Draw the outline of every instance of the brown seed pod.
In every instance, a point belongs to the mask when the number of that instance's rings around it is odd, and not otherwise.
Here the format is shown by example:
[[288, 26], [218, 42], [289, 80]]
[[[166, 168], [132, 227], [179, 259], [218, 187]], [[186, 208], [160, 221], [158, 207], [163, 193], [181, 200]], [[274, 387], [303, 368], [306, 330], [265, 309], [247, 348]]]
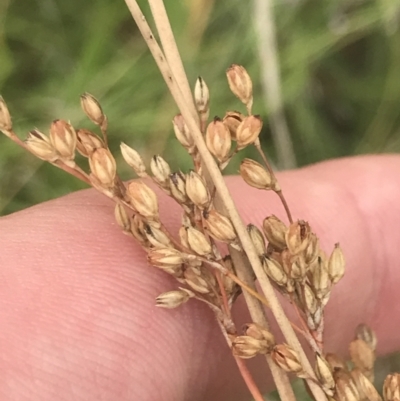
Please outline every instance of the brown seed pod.
[[157, 196], [147, 185], [140, 181], [133, 181], [128, 185], [127, 192], [130, 202], [136, 211], [141, 215], [145, 217], [153, 219], [157, 219], [159, 213]]
[[101, 107], [99, 102], [94, 96], [88, 93], [84, 93], [81, 97], [81, 106], [83, 110], [90, 120], [97, 125], [101, 126], [104, 122], [106, 118]]
[[71, 124], [63, 120], [55, 120], [51, 123], [50, 130], [50, 141], [57, 152], [64, 160], [73, 160], [75, 156], [75, 152], [77, 140], [76, 132], [75, 131]]
[[262, 128], [263, 124], [260, 116], [254, 115], [246, 117], [242, 121], [237, 128], [236, 133], [236, 138], [238, 149], [242, 149], [255, 142], [258, 138]]
[[254, 188], [268, 190], [272, 188], [272, 179], [270, 173], [260, 164], [253, 160], [245, 158], [247, 159], [243, 159], [240, 165], [240, 174], [244, 181], [249, 185]]
[[134, 149], [130, 147], [126, 144], [122, 142], [120, 145], [121, 152], [122, 156], [127, 164], [134, 170], [139, 177], [146, 177], [146, 168], [142, 159], [142, 158], [138, 152]]
[[249, 75], [244, 67], [239, 65], [233, 64], [226, 72], [227, 77], [229, 86], [231, 90], [234, 94], [243, 103], [249, 108], [251, 108], [253, 102], [252, 83], [251, 79]]
[[231, 146], [231, 139], [229, 130], [219, 118], [215, 118], [208, 126], [206, 132], [206, 143], [209, 150], [217, 159], [221, 163], [228, 159]]

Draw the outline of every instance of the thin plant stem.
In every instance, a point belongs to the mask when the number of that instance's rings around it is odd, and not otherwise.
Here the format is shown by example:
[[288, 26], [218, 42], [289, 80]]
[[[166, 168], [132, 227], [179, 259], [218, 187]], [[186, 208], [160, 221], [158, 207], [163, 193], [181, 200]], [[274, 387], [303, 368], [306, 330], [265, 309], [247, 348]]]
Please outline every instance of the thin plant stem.
[[[262, 288], [264, 293], [270, 304], [273, 313], [288, 343], [295, 349], [299, 356], [304, 370], [310, 378], [315, 378], [315, 374], [288, 319], [283, 310], [275, 294], [272, 286], [268, 278], [265, 274], [257, 254], [245, 227], [238, 212], [224, 180], [215, 161], [207, 148], [200, 130], [196, 121], [193, 117], [189, 108], [171, 71], [165, 58], [148, 25], [144, 16], [135, 0], [125, 0], [128, 7], [151, 52], [170, 91], [181, 112], [190, 131], [204, 163], [207, 167], [211, 177], [218, 191], [225, 206], [226, 211], [234, 226], [244, 249]], [[326, 396], [320, 386], [316, 385], [312, 380], [308, 380], [308, 384], [312, 393], [317, 401], [326, 400]]]
[[255, 401], [265, 401], [265, 400], [254, 381], [252, 376], [246, 365], [244, 360], [240, 358], [235, 356], [235, 360], [241, 374], [251, 394]]

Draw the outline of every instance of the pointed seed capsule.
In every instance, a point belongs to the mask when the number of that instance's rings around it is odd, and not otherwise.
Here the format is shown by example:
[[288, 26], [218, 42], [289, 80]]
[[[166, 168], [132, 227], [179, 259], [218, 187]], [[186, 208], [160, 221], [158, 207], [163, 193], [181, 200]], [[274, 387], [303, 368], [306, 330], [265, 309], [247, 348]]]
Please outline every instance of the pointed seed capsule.
[[287, 283], [288, 279], [288, 278], [282, 267], [276, 260], [268, 258], [269, 257], [263, 257], [262, 260], [262, 265], [264, 270], [269, 277], [277, 284], [281, 286], [283, 286]]
[[277, 344], [273, 349], [271, 354], [272, 358], [277, 365], [286, 372], [290, 372], [295, 373], [299, 376], [303, 371], [302, 364], [301, 366], [300, 360], [297, 353], [293, 348], [286, 344]]
[[212, 254], [212, 248], [209, 242], [203, 233], [193, 227], [189, 227], [186, 229], [187, 233], [187, 241], [190, 248], [192, 250], [199, 255], [205, 256]]
[[230, 243], [235, 241], [237, 237], [233, 226], [230, 220], [226, 217], [222, 215], [215, 210], [211, 210], [203, 213], [206, 223], [208, 229], [211, 236], [216, 239], [222, 242]]
[[254, 115], [246, 117], [242, 121], [237, 128], [236, 133], [236, 137], [238, 149], [242, 149], [255, 142], [258, 138], [262, 128], [263, 124], [260, 116]]
[[281, 251], [286, 248], [286, 244], [285, 235], [287, 231], [287, 228], [283, 222], [275, 216], [271, 215], [264, 219], [263, 224], [263, 230], [267, 240], [276, 250]]
[[315, 371], [320, 384], [321, 384], [323, 389], [326, 394], [332, 397], [334, 393], [335, 383], [330, 366], [326, 360], [322, 356], [317, 354], [316, 356]]
[[96, 149], [105, 147], [102, 139], [92, 132], [86, 129], [78, 129], [76, 132], [77, 138], [76, 147], [78, 151], [81, 155], [85, 157], [89, 157]]
[[193, 150], [193, 149], [195, 145], [188, 128], [181, 114], [179, 114], [174, 117], [173, 122], [174, 134], [175, 132], [176, 137], [181, 144], [183, 146], [190, 151]]
[[228, 111], [225, 115], [222, 121], [229, 130], [231, 135], [231, 140], [236, 140], [236, 135], [237, 129], [239, 125], [243, 120], [245, 117], [242, 113], [235, 111]]
[[244, 181], [249, 185], [254, 188], [268, 190], [272, 188], [272, 179], [270, 173], [260, 164], [253, 160], [247, 158], [243, 159], [240, 165], [240, 174]]
[[247, 227], [247, 231], [252, 241], [255, 248], [256, 252], [259, 257], [265, 254], [266, 249], [265, 246], [265, 242], [264, 237], [260, 230], [254, 225], [250, 223]]
[[231, 147], [231, 138], [229, 130], [219, 118], [215, 118], [208, 126], [206, 132], [206, 143], [209, 150], [217, 159], [221, 163], [227, 160]]
[[75, 131], [71, 124], [63, 120], [55, 120], [51, 123], [50, 130], [50, 141], [55, 149], [59, 153], [62, 158], [69, 160], [73, 160], [75, 155], [75, 151], [77, 140], [76, 132]]
[[122, 142], [120, 145], [121, 152], [122, 156], [127, 164], [134, 170], [139, 177], [145, 177], [146, 175], [146, 168], [144, 164], [143, 160], [138, 152], [134, 149]]
[[119, 203], [117, 203], [115, 207], [114, 213], [117, 224], [121, 227], [124, 232], [129, 233], [131, 232], [131, 222], [129, 217], [124, 207], [124, 206]]
[[81, 106], [83, 110], [89, 119], [97, 125], [102, 125], [105, 120], [105, 116], [99, 102], [95, 97], [88, 93], [84, 93], [80, 98], [81, 102]]
[[185, 289], [178, 290], [161, 293], [156, 299], [156, 306], [164, 308], [171, 309], [175, 308], [187, 302], [189, 299], [194, 297], [196, 295], [192, 291]]
[[186, 181], [185, 185], [186, 193], [189, 198], [195, 205], [201, 209], [204, 209], [208, 207], [211, 201], [211, 197], [209, 192], [206, 186], [205, 180], [197, 173], [191, 170], [186, 177]]
[[226, 72], [227, 77], [229, 86], [231, 90], [234, 94], [243, 103], [250, 109], [253, 101], [252, 84], [251, 78], [243, 66], [233, 64]]
[[136, 211], [141, 215], [148, 218], [154, 219], [158, 218], [159, 211], [158, 206], [158, 202], [156, 194], [147, 185], [140, 181], [133, 181], [128, 185], [127, 192], [130, 202]]
[[99, 148], [92, 153], [89, 158], [89, 163], [90, 169], [93, 175], [99, 182], [103, 187], [107, 188], [111, 188], [115, 185], [116, 171], [116, 163], [114, 158], [109, 150], [104, 148]]
[[267, 353], [268, 349], [265, 340], [260, 340], [250, 336], [237, 336], [233, 339], [232, 344], [232, 349], [233, 355], [241, 358], [246, 359], [252, 358], [259, 354], [263, 354]]
[[37, 130], [33, 130], [29, 132], [27, 137], [25, 141], [26, 145], [31, 152], [36, 156], [41, 159], [47, 161], [52, 162], [58, 159], [56, 152], [48, 137], [39, 131]]
[[331, 279], [333, 284], [336, 284], [343, 276], [345, 272], [345, 259], [342, 251], [338, 243], [337, 243], [329, 259], [328, 264], [328, 273]]
[[197, 80], [196, 81], [194, 91], [194, 98], [196, 106], [196, 108], [199, 114], [208, 114], [209, 112], [209, 90], [205, 82], [202, 77], [199, 76]]
[[150, 168], [153, 174], [156, 181], [164, 187], [168, 187], [169, 179], [171, 172], [169, 165], [161, 156], [157, 155], [156, 155], [152, 157], [150, 164]]

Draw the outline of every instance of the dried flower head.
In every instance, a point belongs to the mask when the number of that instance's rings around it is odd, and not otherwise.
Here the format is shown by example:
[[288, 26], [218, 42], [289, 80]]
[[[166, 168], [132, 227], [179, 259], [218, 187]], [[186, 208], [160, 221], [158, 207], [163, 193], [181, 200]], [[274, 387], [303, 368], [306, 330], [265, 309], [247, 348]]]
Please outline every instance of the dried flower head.
[[180, 290], [165, 292], [159, 295], [156, 299], [156, 306], [164, 308], [171, 309], [175, 308], [187, 302], [191, 297], [192, 299], [195, 295], [191, 290], [181, 288]]
[[103, 148], [105, 147], [102, 139], [92, 132], [86, 129], [78, 129], [76, 132], [77, 137], [76, 148], [81, 155], [85, 157], [89, 157], [96, 149]]
[[321, 356], [317, 354], [316, 357], [315, 369], [317, 377], [325, 393], [330, 396], [333, 396], [334, 393], [335, 383], [332, 373], [331, 368], [326, 359]]
[[191, 170], [186, 177], [186, 181], [185, 185], [186, 193], [189, 198], [195, 205], [201, 209], [205, 209], [209, 206], [211, 201], [211, 197], [207, 187], [204, 179], [197, 173]]
[[336, 284], [343, 276], [345, 272], [345, 259], [342, 251], [339, 245], [340, 244], [335, 244], [335, 247], [329, 259], [328, 264], [328, 273], [330, 277], [333, 284]]
[[191, 250], [200, 255], [205, 256], [212, 254], [212, 249], [211, 245], [202, 232], [190, 226], [186, 229], [187, 235], [187, 242]]
[[77, 140], [76, 132], [75, 131], [71, 124], [63, 120], [54, 120], [50, 127], [50, 141], [57, 152], [63, 159], [69, 160], [73, 160], [75, 155], [75, 151]]
[[242, 149], [255, 142], [258, 138], [262, 128], [262, 121], [260, 116], [252, 115], [251, 116], [245, 117], [242, 121], [237, 128], [236, 133], [236, 138], [238, 149]]
[[299, 357], [297, 353], [293, 348], [286, 344], [277, 344], [273, 349], [271, 354], [272, 358], [277, 365], [282, 369], [287, 372], [295, 373], [300, 377], [303, 372], [303, 369]]
[[172, 274], [175, 274], [181, 271], [181, 268], [183, 263], [183, 259], [182, 255], [178, 250], [171, 248], [158, 248], [151, 250], [148, 254], [148, 260], [151, 265], [158, 267]]
[[158, 203], [157, 197], [153, 190], [148, 187], [147, 185], [140, 181], [134, 181], [128, 184], [127, 192], [130, 202], [136, 211], [141, 215], [145, 217], [153, 219], [157, 219], [159, 214]]
[[139, 153], [134, 149], [122, 142], [120, 145], [121, 152], [122, 156], [127, 164], [134, 170], [139, 177], [146, 177], [146, 168], [142, 159]]
[[244, 181], [249, 185], [255, 188], [267, 190], [271, 189], [272, 183], [272, 179], [270, 174], [262, 165], [251, 159], [245, 158], [247, 159], [243, 159], [240, 165], [240, 174]]
[[169, 187], [169, 179], [171, 172], [169, 165], [161, 156], [157, 155], [156, 155], [152, 157], [150, 164], [150, 168], [154, 176], [155, 181], [163, 187]]
[[276, 344], [275, 339], [272, 333], [267, 329], [260, 325], [256, 323], [249, 323], [244, 326], [244, 335], [252, 337], [258, 340], [262, 340], [266, 341], [266, 345], [270, 350]]
[[233, 64], [226, 72], [227, 77], [229, 86], [234, 95], [238, 97], [241, 102], [245, 104], [249, 108], [251, 108], [253, 100], [252, 86], [252, 82], [250, 77], [245, 68], [239, 65]]
[[209, 99], [210, 99], [208, 86], [206, 84], [203, 78], [199, 76], [197, 80], [196, 81], [194, 91], [194, 98], [197, 110], [199, 114], [207, 114], [208, 116], [209, 110]]
[[125, 233], [131, 233], [131, 222], [129, 217], [124, 207], [124, 206], [119, 203], [117, 203], [115, 207], [114, 213], [115, 217], [117, 223]]
[[183, 146], [191, 152], [193, 151], [195, 145], [188, 128], [181, 114], [179, 114], [174, 117], [173, 122], [173, 126], [175, 135], [178, 140], [182, 145]]
[[236, 140], [236, 132], [238, 127], [245, 117], [243, 114], [237, 111], [227, 111], [222, 121], [230, 131], [231, 137], [232, 140]]
[[203, 214], [209, 232], [212, 237], [222, 242], [231, 243], [235, 241], [237, 237], [235, 231], [231, 222], [228, 218], [219, 213], [214, 209], [207, 212], [205, 211]]
[[266, 250], [264, 237], [260, 230], [254, 225], [250, 223], [247, 227], [247, 231], [252, 241], [256, 251], [257, 255], [260, 256], [264, 255]]
[[263, 224], [263, 230], [267, 240], [274, 248], [280, 251], [284, 250], [286, 247], [286, 242], [285, 237], [287, 230], [286, 225], [279, 219], [273, 215], [264, 219]]
[[29, 132], [27, 137], [25, 141], [27, 148], [35, 155], [39, 158], [46, 161], [53, 162], [58, 159], [57, 153], [54, 147], [51, 143], [48, 137], [39, 131], [37, 130], [33, 130]]
[[109, 150], [104, 148], [97, 148], [89, 157], [89, 161], [90, 169], [93, 175], [98, 181], [100, 185], [106, 188], [110, 188], [114, 187], [116, 175], [116, 163], [114, 158]]
[[375, 361], [375, 353], [365, 341], [361, 339], [357, 338], [350, 343], [349, 350], [352, 361], [356, 367], [360, 369], [362, 373], [366, 374], [365, 373], [373, 370], [374, 365]]
[[88, 93], [84, 93], [81, 97], [81, 106], [83, 110], [90, 120], [97, 125], [101, 126], [104, 122], [106, 117], [105, 116], [99, 102], [95, 97]]
[[261, 339], [262, 340], [249, 336], [238, 336], [233, 339], [232, 344], [232, 351], [235, 356], [245, 359], [253, 358], [258, 354], [264, 354], [269, 351], [265, 340]]
[[208, 125], [206, 133], [206, 143], [209, 150], [217, 159], [221, 163], [227, 160], [231, 147], [231, 138], [229, 130], [225, 125], [219, 118], [216, 118]]

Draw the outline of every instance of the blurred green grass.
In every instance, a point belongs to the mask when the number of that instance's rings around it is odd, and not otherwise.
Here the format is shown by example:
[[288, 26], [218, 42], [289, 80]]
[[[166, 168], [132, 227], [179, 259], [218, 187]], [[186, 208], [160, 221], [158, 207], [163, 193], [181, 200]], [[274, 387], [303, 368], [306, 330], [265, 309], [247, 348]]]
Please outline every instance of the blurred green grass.
[[[117, 151], [119, 142], [123, 141], [141, 151], [147, 159], [153, 154], [162, 153], [174, 169], [190, 167], [190, 160], [174, 139], [170, 122], [177, 110], [148, 51], [123, 2], [108, 0], [64, 0], [21, 1], [3, 0], [0, 5], [0, 91], [11, 110], [16, 131], [23, 137], [34, 127], [46, 132], [51, 121], [56, 118], [69, 119], [77, 127], [91, 127], [80, 110], [79, 95], [87, 90], [99, 99], [109, 119], [111, 148]], [[274, 10], [277, 26], [285, 109], [298, 164], [303, 165], [335, 157], [374, 152], [400, 152], [400, 146], [400, 31], [398, 27], [400, 4], [398, 0], [288, 0], [275, 2]], [[263, 67], [257, 57], [257, 35], [254, 29], [252, 4], [238, 0], [175, 0], [166, 3], [191, 84], [201, 74], [211, 90], [211, 115], [223, 115], [226, 109], [242, 109], [240, 105], [229, 92], [224, 72], [231, 63], [243, 64], [253, 76], [255, 87], [255, 111], [268, 121], [268, 114], [263, 103], [259, 77]], [[0, 214], [6, 214], [84, 187], [81, 183], [24, 152], [5, 138], [0, 138]], [[278, 166], [269, 130], [266, 123], [262, 138], [266, 151]], [[127, 168], [120, 162], [122, 178], [130, 177]], [[237, 163], [233, 163], [230, 173], [237, 171]], [[144, 11], [148, 13], [146, 2], [141, 1]]]

